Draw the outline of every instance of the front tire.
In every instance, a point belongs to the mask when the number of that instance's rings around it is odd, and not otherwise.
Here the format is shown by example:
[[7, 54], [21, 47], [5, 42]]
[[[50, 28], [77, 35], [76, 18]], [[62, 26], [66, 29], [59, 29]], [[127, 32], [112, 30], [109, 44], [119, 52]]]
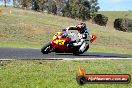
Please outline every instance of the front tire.
[[47, 44], [41, 48], [41, 52], [44, 54], [46, 54], [50, 53], [51, 47], [52, 46], [51, 43], [49, 43]]

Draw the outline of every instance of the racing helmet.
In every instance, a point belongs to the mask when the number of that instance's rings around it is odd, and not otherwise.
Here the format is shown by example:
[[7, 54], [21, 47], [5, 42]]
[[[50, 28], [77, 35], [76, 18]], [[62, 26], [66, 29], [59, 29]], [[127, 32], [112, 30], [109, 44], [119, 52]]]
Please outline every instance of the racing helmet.
[[79, 23], [76, 27], [79, 33], [84, 33], [86, 29], [86, 24], [84, 23]]

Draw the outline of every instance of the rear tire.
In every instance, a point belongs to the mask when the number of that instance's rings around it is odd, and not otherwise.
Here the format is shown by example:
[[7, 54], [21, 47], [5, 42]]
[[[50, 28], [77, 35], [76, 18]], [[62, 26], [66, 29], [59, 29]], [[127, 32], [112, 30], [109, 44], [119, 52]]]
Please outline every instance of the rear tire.
[[74, 46], [74, 50], [75, 49], [73, 53], [73, 55], [78, 56], [80, 55], [78, 54], [80, 54], [78, 50], [79, 50], [80, 46]]
[[50, 53], [51, 47], [52, 46], [51, 43], [49, 43], [47, 44], [41, 48], [41, 52], [44, 54], [46, 54]]
[[72, 53], [76, 56], [79, 56], [80, 53], [76, 51]]
[[76, 51], [75, 51], [72, 53], [76, 56], [79, 56], [79, 54], [83, 54], [85, 52], [89, 49], [89, 44], [83, 52], [79, 52], [79, 48], [77, 47], [76, 46]]

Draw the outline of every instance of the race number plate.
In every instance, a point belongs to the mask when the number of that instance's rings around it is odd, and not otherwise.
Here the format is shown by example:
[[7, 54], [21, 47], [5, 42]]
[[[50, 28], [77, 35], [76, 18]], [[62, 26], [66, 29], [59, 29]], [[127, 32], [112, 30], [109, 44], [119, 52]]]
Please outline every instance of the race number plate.
[[55, 43], [59, 45], [64, 45], [65, 41], [66, 40], [57, 40], [53, 43]]

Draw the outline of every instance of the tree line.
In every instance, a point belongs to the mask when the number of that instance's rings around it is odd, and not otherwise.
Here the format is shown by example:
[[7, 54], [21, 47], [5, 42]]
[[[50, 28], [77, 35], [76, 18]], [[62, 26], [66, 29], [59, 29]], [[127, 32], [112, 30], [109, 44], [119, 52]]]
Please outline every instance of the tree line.
[[[75, 19], [79, 19], [83, 20], [83, 21], [92, 19], [92, 23], [94, 23], [102, 26], [106, 26], [108, 19], [109, 18], [101, 14], [97, 14], [98, 10], [100, 9], [99, 5], [98, 0], [13, 0], [12, 3], [13, 1], [13, 6], [17, 8], [22, 8], [31, 9], [35, 11], [46, 12], [50, 14], [56, 15], [60, 15], [66, 17], [74, 18]], [[6, 3], [12, 1], [10, 0], [0, 0], [0, 1], [4, 1], [6, 7]]]
[[[37, 11], [43, 11], [41, 12], [45, 11], [51, 14], [57, 15], [61, 15], [65, 17], [78, 18], [78, 19], [87, 20], [92, 19], [96, 14], [100, 8], [99, 5], [98, 0], [13, 0], [12, 3], [13, 1], [13, 6], [19, 8], [24, 8], [31, 9]], [[12, 1], [10, 0], [0, 0], [0, 1], [4, 1], [5, 7], [7, 3]]]
[[[0, 0], [0, 1], [4, 2], [4, 3], [5, 8], [9, 2], [14, 2], [12, 3], [13, 7], [20, 8], [33, 9], [31, 10], [43, 12], [48, 12], [50, 14], [56, 15], [60, 15], [66, 17], [68, 17], [76, 19], [88, 20], [92, 19], [92, 23], [98, 24], [98, 25], [102, 26], [106, 26], [108, 19], [109, 18], [101, 14], [97, 14], [98, 10], [100, 9], [99, 5], [98, 0]], [[114, 27], [116, 30], [125, 31], [123, 32], [132, 31], [132, 21], [131, 19], [121, 18], [117, 18], [119, 19], [115, 19], [114, 23]]]

